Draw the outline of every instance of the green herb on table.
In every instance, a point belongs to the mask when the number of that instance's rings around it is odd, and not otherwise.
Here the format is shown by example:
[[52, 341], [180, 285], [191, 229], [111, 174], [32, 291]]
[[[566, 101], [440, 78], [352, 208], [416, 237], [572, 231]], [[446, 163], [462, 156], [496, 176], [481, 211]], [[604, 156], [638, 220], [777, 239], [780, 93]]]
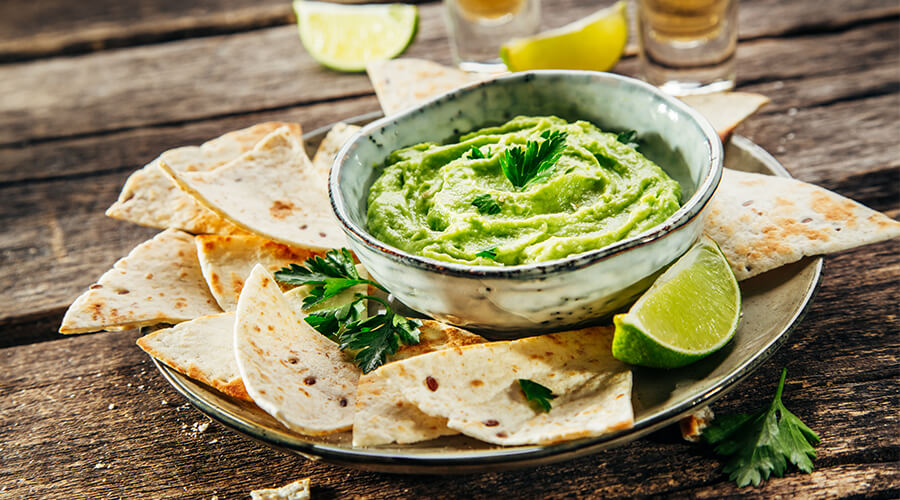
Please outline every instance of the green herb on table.
[[566, 146], [567, 133], [562, 131], [544, 131], [541, 135], [542, 141], [529, 140], [525, 146], [519, 146], [508, 149], [500, 157], [500, 162], [503, 173], [517, 189], [521, 189], [529, 183], [545, 177], [549, 172], [549, 168], [559, 160]]
[[474, 146], [473, 145], [469, 151], [469, 155], [468, 158], [471, 159], [484, 159], [485, 157], [484, 155], [478, 147]]
[[540, 384], [527, 379], [518, 379], [518, 382], [525, 397], [544, 412], [549, 412], [551, 409], [551, 400], [556, 398], [556, 396], [552, 394], [552, 390]]
[[496, 247], [491, 248], [480, 251], [475, 254], [478, 257], [482, 257], [494, 260], [497, 256]]
[[[304, 320], [322, 334], [339, 344], [341, 350], [355, 351], [354, 360], [365, 374], [385, 363], [387, 355], [396, 353], [401, 343], [408, 345], [417, 344], [420, 322], [397, 315], [385, 300], [370, 295], [356, 294], [350, 302], [335, 307], [322, 309], [309, 313]], [[371, 285], [387, 293], [386, 289], [376, 282], [361, 278], [357, 271], [350, 251], [346, 249], [328, 251], [324, 257], [314, 257], [306, 260], [305, 265], [293, 264], [276, 272], [275, 279], [280, 282], [295, 285], [311, 285], [310, 293], [303, 301], [303, 309], [307, 311], [353, 286], [362, 284]], [[362, 320], [365, 299], [376, 301], [384, 305], [385, 311]]]
[[637, 147], [637, 132], [634, 130], [628, 130], [623, 132], [622, 132], [617, 135], [617, 140], [622, 143], [633, 147]]
[[781, 398], [787, 369], [782, 372], [775, 396], [769, 408], [752, 414], [737, 414], [715, 419], [702, 435], [704, 441], [715, 446], [715, 452], [728, 458], [723, 471], [741, 487], [751, 484], [757, 486], [773, 474], [777, 477], [782, 477], [790, 462], [803, 472], [810, 473], [814, 467], [812, 461], [816, 455], [813, 446], [820, 443], [820, 437], [783, 406]]
[[493, 215], [499, 213], [501, 209], [500, 205], [492, 198], [490, 194], [485, 193], [474, 198], [471, 204], [475, 206], [480, 214]]

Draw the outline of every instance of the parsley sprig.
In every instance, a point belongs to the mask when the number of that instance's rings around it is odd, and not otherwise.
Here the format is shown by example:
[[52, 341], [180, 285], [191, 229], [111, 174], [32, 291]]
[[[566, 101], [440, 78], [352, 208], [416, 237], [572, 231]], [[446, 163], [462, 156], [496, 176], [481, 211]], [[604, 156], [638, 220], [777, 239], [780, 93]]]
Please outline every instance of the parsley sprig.
[[[396, 353], [401, 343], [410, 345], [418, 343], [420, 321], [403, 317], [396, 314], [385, 300], [370, 295], [356, 294], [351, 302], [332, 307], [328, 307], [311, 312], [306, 316], [305, 321], [316, 330], [339, 344], [341, 350], [355, 351], [354, 360], [365, 374], [385, 364], [387, 355]], [[306, 312], [317, 306], [321, 307], [326, 300], [337, 295], [353, 286], [362, 284], [371, 285], [388, 293], [384, 287], [373, 281], [361, 278], [356, 270], [352, 256], [348, 249], [328, 251], [324, 257], [314, 257], [307, 260], [304, 266], [293, 264], [276, 272], [275, 279], [283, 283], [295, 285], [311, 285], [310, 293], [303, 301], [303, 308]], [[377, 301], [384, 306], [385, 312], [362, 319], [366, 299]]]
[[477, 257], [481, 257], [491, 259], [495, 259], [497, 255], [496, 247], [492, 247], [487, 249], [479, 251], [475, 254]]
[[525, 146], [519, 146], [507, 149], [500, 158], [500, 162], [503, 173], [517, 189], [521, 189], [529, 183], [542, 178], [549, 173], [548, 169], [559, 160], [566, 146], [567, 133], [563, 131], [553, 131], [545, 130], [540, 136], [544, 139], [540, 141], [528, 140]]
[[750, 414], [737, 414], [715, 419], [702, 435], [704, 441], [715, 446], [715, 452], [728, 458], [723, 471], [741, 487], [751, 484], [757, 486], [773, 474], [777, 477], [782, 477], [790, 462], [800, 470], [809, 474], [814, 468], [812, 461], [816, 454], [813, 446], [820, 443], [820, 437], [784, 406], [781, 399], [787, 369], [782, 372], [775, 396], [769, 408]]
[[551, 409], [551, 400], [557, 397], [552, 394], [552, 390], [536, 382], [526, 379], [517, 379], [523, 393], [527, 400], [531, 401], [535, 406], [544, 412], [549, 412]]
[[480, 214], [493, 215], [499, 213], [501, 209], [500, 205], [493, 199], [489, 193], [485, 193], [475, 197], [472, 201], [471, 204], [475, 206]]

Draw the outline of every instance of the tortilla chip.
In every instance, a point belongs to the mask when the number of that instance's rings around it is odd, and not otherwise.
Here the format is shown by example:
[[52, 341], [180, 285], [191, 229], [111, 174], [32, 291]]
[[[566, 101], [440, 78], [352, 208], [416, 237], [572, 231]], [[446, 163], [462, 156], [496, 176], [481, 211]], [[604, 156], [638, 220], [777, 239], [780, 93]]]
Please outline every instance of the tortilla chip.
[[251, 496], [251, 500], [308, 500], [310, 497], [310, 478], [298, 480], [278, 488], [253, 490], [250, 492]]
[[66, 313], [59, 331], [64, 334], [92, 332], [110, 328], [127, 329], [164, 323], [178, 323], [202, 316], [221, 312], [203, 279], [192, 235], [183, 232], [170, 229], [139, 245], [125, 257], [116, 262], [113, 268], [102, 275], [96, 284], [76, 299]]
[[803, 257], [836, 252], [900, 236], [900, 223], [860, 204], [817, 186], [793, 179], [725, 169], [721, 182], [711, 202], [704, 228], [707, 234], [718, 243], [739, 281], [799, 260]]
[[160, 158], [160, 167], [184, 190], [205, 206], [232, 223], [249, 232], [287, 245], [320, 249], [338, 248], [345, 245], [345, 239], [339, 226], [331, 211], [326, 182], [314, 170], [306, 156], [302, 142], [293, 135], [289, 127], [281, 127], [264, 138], [250, 151], [229, 163], [214, 170], [190, 172], [176, 170], [166, 162], [165, 156]]
[[336, 344], [317, 332], [292, 311], [274, 279], [261, 265], [255, 265], [238, 300], [234, 333], [234, 348], [240, 374], [248, 393], [257, 405], [291, 430], [308, 435], [321, 435], [347, 430], [352, 426], [356, 387], [359, 374], [358, 368], [344, 356]]
[[[377, 370], [360, 377], [357, 393], [356, 412], [354, 416], [353, 435], [353, 446], [372, 446], [394, 442], [402, 444], [422, 441], [459, 433], [448, 428], [446, 418], [429, 416], [405, 399], [397, 389], [391, 385], [392, 378], [372, 376]], [[401, 347], [395, 355], [389, 357], [388, 362], [397, 361], [439, 350], [487, 342], [484, 338], [470, 332], [445, 324], [430, 320], [424, 320], [420, 329], [419, 344]]]
[[226, 311], [232, 311], [236, 308], [238, 298], [244, 282], [257, 262], [272, 273], [292, 263], [303, 263], [309, 258], [320, 253], [309, 249], [291, 247], [252, 235], [235, 236], [201, 235], [195, 238], [198, 255], [203, 275], [212, 293], [220, 307]]
[[342, 122], [337, 122], [331, 129], [320, 144], [312, 161], [314, 170], [327, 181], [331, 168], [333, 162], [339, 150], [361, 127], [347, 124]]
[[390, 115], [415, 106], [440, 94], [468, 84], [492, 78], [494, 75], [466, 72], [426, 60], [409, 58], [371, 62], [366, 69], [375, 91], [376, 95], [385, 115]]
[[[597, 327], [582, 330], [527, 338], [515, 341], [487, 343], [443, 350], [388, 364], [360, 378], [359, 401], [364, 401], [363, 394], [373, 388], [382, 392], [366, 394], [367, 398], [408, 402], [433, 419], [434, 426], [446, 420], [447, 427], [478, 439], [500, 445], [543, 444], [602, 434], [633, 426], [633, 411], [631, 405], [631, 373], [628, 366], [611, 357], [612, 328]], [[518, 383], [520, 377], [548, 386], [557, 396], [549, 413], [538, 413], [524, 397]], [[379, 429], [367, 429], [368, 422], [356, 420], [353, 433], [380, 438], [382, 443], [406, 439], [418, 433], [428, 435], [425, 429], [411, 429], [384, 422], [387, 426]]]
[[[118, 199], [106, 212], [107, 216], [141, 225], [163, 229], [175, 228], [194, 233], [237, 234], [243, 232], [208, 209], [180, 190], [160, 168], [157, 159], [130, 175]], [[181, 171], [209, 171], [223, 165], [249, 150], [266, 135], [282, 126], [288, 126], [298, 139], [303, 135], [299, 125], [279, 122], [267, 122], [243, 129], [227, 133], [202, 145], [178, 148], [163, 153], [167, 162], [173, 169]]]
[[769, 102], [769, 98], [760, 94], [741, 92], [726, 92], [720, 93], [697, 95], [692, 95], [681, 97], [683, 101], [702, 114], [713, 126], [722, 140], [725, 141], [739, 124]]
[[242, 383], [238, 370], [233, 348], [234, 312], [228, 312], [201, 317], [181, 323], [173, 327], [156, 331], [138, 339], [136, 344], [150, 355], [186, 376], [199, 381], [235, 398], [247, 401], [252, 401]]

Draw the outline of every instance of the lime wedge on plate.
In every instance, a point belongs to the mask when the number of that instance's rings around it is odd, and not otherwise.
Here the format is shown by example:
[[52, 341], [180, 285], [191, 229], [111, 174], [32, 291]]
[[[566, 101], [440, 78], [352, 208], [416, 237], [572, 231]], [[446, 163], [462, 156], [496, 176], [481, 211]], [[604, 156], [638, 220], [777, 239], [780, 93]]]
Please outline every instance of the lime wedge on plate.
[[619, 2], [588, 17], [557, 29], [528, 38], [513, 40], [500, 48], [500, 57], [511, 71], [520, 71], [536, 69], [568, 69], [606, 71], [612, 68], [620, 58], [624, 50], [627, 40], [626, 1]]
[[419, 20], [416, 6], [401, 4], [367, 5], [347, 5], [296, 0], [293, 5], [297, 18], [301, 42], [315, 60], [332, 69], [349, 72], [364, 71], [367, 62], [392, 58], [402, 53], [414, 38]]
[[615, 332], [612, 349], [613, 356], [626, 363], [659, 368], [675, 368], [694, 362], [720, 349], [731, 339], [738, 326], [741, 312], [741, 294], [734, 274], [718, 246], [709, 238], [703, 237], [657, 279], [654, 283], [626, 314], [614, 316]]

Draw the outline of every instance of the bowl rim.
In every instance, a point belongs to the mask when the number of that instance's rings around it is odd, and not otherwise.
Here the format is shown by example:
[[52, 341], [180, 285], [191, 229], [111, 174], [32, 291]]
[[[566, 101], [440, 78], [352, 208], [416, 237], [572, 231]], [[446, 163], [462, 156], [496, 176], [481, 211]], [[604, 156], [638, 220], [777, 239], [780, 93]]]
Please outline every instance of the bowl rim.
[[[364, 126], [341, 147], [330, 169], [328, 187], [332, 209], [347, 235], [368, 248], [392, 260], [424, 270], [452, 276], [507, 279], [521, 279], [552, 274], [558, 271], [580, 269], [662, 238], [686, 225], [704, 210], [720, 182], [723, 170], [724, 148], [718, 134], [706, 118], [682, 101], [641, 80], [611, 73], [575, 70], [534, 70], [504, 75], [484, 81], [476, 82], [443, 93], [416, 106], [392, 115], [387, 115]], [[340, 182], [343, 166], [355, 146], [376, 131], [415, 114], [483, 87], [519, 80], [527, 82], [536, 78], [577, 76], [610, 81], [637, 87], [659, 97], [669, 105], [690, 117], [701, 129], [710, 152], [706, 174], [691, 197], [665, 221], [641, 233], [600, 248], [551, 260], [512, 266], [492, 266], [463, 264], [439, 260], [406, 252], [379, 240], [353, 222], [347, 213], [346, 202], [340, 189]]]

